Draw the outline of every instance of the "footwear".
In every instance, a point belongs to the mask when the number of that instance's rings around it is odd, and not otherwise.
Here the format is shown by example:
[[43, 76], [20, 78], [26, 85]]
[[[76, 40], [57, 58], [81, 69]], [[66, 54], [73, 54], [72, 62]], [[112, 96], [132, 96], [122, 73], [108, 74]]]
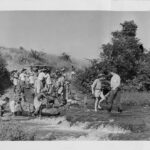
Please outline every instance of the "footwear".
[[119, 108], [118, 107], [118, 112], [121, 113], [122, 113], [123, 110]]
[[103, 108], [99, 105], [98, 104], [98, 109], [102, 109]]

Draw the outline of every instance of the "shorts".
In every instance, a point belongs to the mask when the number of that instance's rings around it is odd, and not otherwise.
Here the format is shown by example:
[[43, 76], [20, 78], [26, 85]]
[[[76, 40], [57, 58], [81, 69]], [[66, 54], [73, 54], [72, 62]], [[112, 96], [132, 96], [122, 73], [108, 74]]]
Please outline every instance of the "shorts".
[[95, 90], [95, 95], [94, 93], [95, 97], [96, 98], [104, 98], [103, 92], [100, 90]]

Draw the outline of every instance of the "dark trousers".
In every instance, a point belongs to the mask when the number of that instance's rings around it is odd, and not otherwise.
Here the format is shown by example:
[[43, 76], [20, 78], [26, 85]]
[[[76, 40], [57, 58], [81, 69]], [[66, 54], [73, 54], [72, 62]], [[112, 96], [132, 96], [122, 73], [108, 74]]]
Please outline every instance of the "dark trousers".
[[119, 112], [123, 111], [122, 110], [121, 101], [121, 90], [122, 89], [118, 88], [114, 90], [112, 90], [111, 89], [110, 94], [107, 101], [108, 105], [108, 111], [110, 111], [111, 112], [114, 102], [116, 102], [116, 106], [117, 106]]

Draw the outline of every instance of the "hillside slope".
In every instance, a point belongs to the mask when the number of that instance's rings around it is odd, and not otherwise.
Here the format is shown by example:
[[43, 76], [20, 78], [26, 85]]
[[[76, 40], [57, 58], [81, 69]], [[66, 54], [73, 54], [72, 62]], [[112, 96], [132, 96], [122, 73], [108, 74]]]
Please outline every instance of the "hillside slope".
[[2, 56], [6, 61], [7, 65], [7, 69], [10, 71], [14, 70], [15, 69], [20, 70], [21, 68], [25, 68], [31, 65], [49, 65], [55, 68], [58, 68], [65, 67], [69, 69], [70, 69], [72, 65], [76, 68], [79, 69], [81, 69], [87, 66], [88, 66], [88, 62], [87, 62], [83, 60], [79, 60], [70, 57], [70, 60], [65, 60], [61, 55], [59, 56], [54, 55], [45, 53], [40, 51], [30, 50], [30, 51], [23, 48], [22, 47], [18, 48], [12, 48], [0, 47], [0, 52]]

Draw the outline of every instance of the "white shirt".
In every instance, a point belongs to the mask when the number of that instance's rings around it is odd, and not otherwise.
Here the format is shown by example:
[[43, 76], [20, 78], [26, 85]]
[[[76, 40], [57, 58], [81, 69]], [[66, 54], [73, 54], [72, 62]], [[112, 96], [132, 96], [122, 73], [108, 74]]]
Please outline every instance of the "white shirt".
[[19, 77], [21, 81], [25, 81], [26, 79], [26, 75], [23, 73], [21, 73]]
[[40, 72], [38, 76], [38, 80], [42, 81], [46, 76], [44, 72]]
[[50, 74], [46, 74], [46, 84], [52, 84], [52, 83], [51, 79]]
[[120, 86], [121, 80], [120, 76], [118, 74], [114, 74], [111, 79], [111, 86], [112, 90], [114, 90], [118, 87]]
[[62, 86], [60, 87], [64, 86], [65, 81], [65, 77], [63, 76], [61, 76], [58, 80], [56, 84], [57, 87]]
[[35, 82], [34, 78], [34, 77], [35, 76], [31, 75], [29, 77], [29, 82], [30, 84], [34, 84], [34, 80]]

